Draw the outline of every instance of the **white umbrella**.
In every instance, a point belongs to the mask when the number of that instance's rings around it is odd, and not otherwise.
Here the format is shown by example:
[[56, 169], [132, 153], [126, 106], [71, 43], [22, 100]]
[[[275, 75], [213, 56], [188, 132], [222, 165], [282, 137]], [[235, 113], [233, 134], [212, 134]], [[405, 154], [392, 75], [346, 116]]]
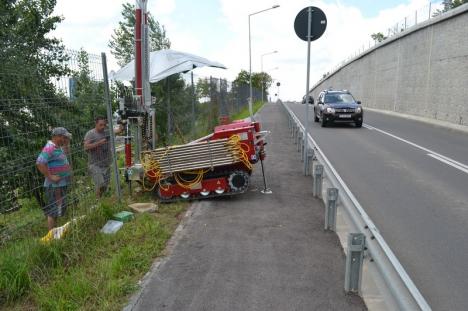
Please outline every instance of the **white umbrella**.
[[[150, 53], [150, 67], [149, 82], [157, 82], [173, 74], [186, 72], [194, 69], [194, 68], [206, 66], [227, 69], [224, 65], [220, 63], [208, 60], [208, 59], [191, 54], [168, 49], [156, 51]], [[135, 61], [133, 60], [116, 72], [111, 72], [110, 77], [112, 80], [125, 81], [129, 81], [134, 80], [135, 72]]]

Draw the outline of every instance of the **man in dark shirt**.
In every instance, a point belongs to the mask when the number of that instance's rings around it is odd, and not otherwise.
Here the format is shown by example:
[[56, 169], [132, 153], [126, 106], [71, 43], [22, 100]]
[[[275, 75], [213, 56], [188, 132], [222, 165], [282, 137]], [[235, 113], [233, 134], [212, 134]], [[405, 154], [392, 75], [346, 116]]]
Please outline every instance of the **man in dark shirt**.
[[88, 155], [88, 169], [95, 185], [96, 196], [99, 198], [108, 188], [110, 180], [110, 174], [111, 154], [109, 141], [110, 139], [110, 134], [107, 125], [107, 119], [103, 117], [97, 117], [95, 120], [95, 128], [88, 131], [84, 138], [84, 148]]

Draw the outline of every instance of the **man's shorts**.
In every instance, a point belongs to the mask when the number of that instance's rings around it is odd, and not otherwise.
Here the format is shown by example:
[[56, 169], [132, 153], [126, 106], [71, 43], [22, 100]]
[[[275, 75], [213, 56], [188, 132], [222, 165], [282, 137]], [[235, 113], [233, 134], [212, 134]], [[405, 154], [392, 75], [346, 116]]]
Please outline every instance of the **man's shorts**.
[[45, 187], [45, 193], [47, 204], [43, 209], [45, 215], [56, 218], [65, 215], [67, 207], [67, 185], [62, 187]]
[[89, 165], [88, 169], [94, 183], [96, 191], [99, 189], [105, 188], [107, 189], [109, 185], [110, 179], [110, 167], [102, 167], [95, 165]]

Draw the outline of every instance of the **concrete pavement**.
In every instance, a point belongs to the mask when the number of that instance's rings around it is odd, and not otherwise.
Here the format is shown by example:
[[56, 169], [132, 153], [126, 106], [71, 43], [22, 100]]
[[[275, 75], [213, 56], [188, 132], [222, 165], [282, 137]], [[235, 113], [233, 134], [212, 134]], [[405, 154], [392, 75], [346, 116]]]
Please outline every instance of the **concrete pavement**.
[[280, 105], [267, 104], [257, 118], [262, 122], [263, 129], [271, 131], [267, 147], [267, 158], [265, 165], [268, 181], [273, 194], [267, 195], [259, 193], [263, 186], [260, 164], [256, 165], [248, 193], [228, 198], [194, 202], [185, 220], [183, 229], [179, 230], [172, 251], [149, 275], [140, 291], [125, 310], [367, 310], [360, 297], [346, 294], [343, 289], [345, 258], [337, 236], [323, 230], [324, 206], [312, 196], [312, 179], [302, 175], [302, 163], [287, 130], [287, 120]]

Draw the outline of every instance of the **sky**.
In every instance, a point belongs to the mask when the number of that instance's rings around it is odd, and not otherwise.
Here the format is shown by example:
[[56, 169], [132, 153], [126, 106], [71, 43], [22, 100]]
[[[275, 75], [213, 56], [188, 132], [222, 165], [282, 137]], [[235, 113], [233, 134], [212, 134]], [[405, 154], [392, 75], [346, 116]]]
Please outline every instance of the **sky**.
[[[310, 86], [314, 84], [326, 73], [358, 51], [368, 47], [372, 41], [370, 35], [377, 32], [387, 33], [388, 28], [405, 18], [411, 19], [417, 10], [420, 16], [428, 16], [429, 0], [318, 0], [198, 0], [148, 0], [148, 10], [158, 22], [165, 26], [172, 49], [198, 55], [223, 64], [229, 69], [200, 68], [193, 71], [196, 77], [210, 76], [234, 80], [241, 69], [249, 71], [249, 35], [248, 28], [249, 14], [277, 5], [281, 7], [251, 16], [250, 21], [251, 28], [252, 72], [260, 72], [263, 60], [263, 70], [274, 78], [274, 87], [270, 89], [270, 95], [278, 94], [282, 100], [300, 100], [306, 91], [307, 65], [307, 42], [300, 40], [294, 32], [294, 20], [298, 12], [307, 6], [315, 6], [323, 10], [327, 17], [327, 28], [322, 37], [311, 43], [311, 55]], [[108, 70], [115, 70], [119, 68], [108, 47], [109, 40], [121, 17], [122, 3], [135, 1], [129, 0], [58, 0], [54, 14], [64, 16], [64, 20], [51, 35], [61, 39], [67, 48], [76, 50], [82, 48], [91, 53], [98, 54], [105, 52], [109, 61]], [[278, 81], [281, 85], [279, 89], [275, 86]], [[279, 51], [273, 54], [263, 55], [273, 51]]]

